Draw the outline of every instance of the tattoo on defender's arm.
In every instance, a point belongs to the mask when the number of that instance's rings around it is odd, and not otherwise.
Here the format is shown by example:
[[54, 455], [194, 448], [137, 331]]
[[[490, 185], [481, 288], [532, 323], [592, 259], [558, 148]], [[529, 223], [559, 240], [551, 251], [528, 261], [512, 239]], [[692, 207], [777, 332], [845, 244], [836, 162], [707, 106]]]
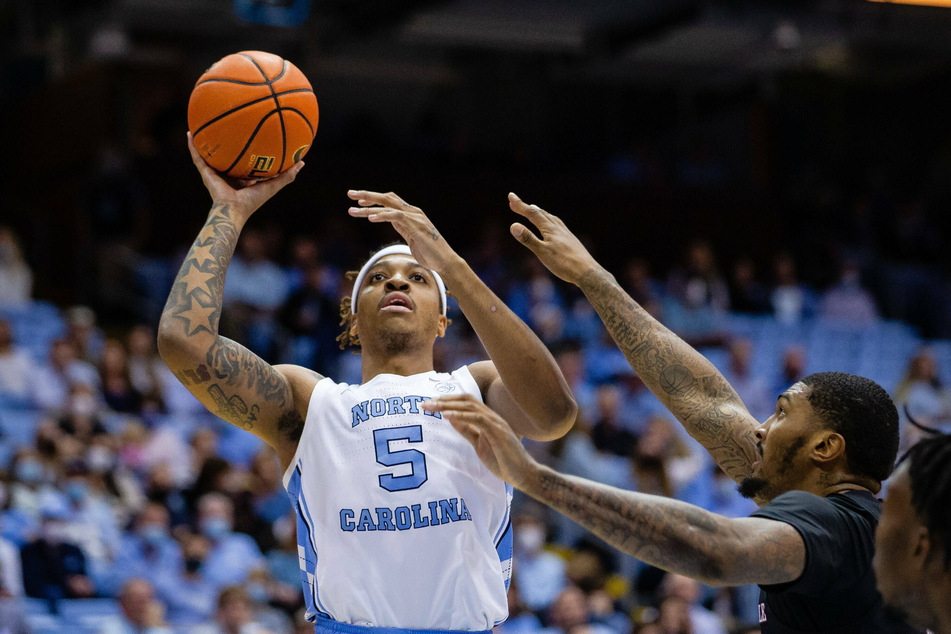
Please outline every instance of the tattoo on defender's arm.
[[734, 478], [749, 475], [756, 444], [750, 419], [740, 413], [746, 411], [740, 398], [722, 375], [701, 355], [668, 329], [654, 319], [625, 292], [610, 275], [604, 275], [598, 270], [592, 270], [585, 274], [579, 284], [630, 364], [645, 383], [686, 427], [690, 433], [708, 449], [723, 469]]
[[795, 554], [777, 536], [761, 539], [732, 558], [725, 556], [725, 545], [744, 541], [745, 537], [737, 535], [726, 518], [677, 500], [621, 490], [546, 470], [539, 478], [538, 485], [530, 494], [595, 533], [612, 545], [654, 566], [710, 582], [730, 583], [738, 579], [757, 579], [759, 583], [776, 583], [792, 580], [800, 572]]

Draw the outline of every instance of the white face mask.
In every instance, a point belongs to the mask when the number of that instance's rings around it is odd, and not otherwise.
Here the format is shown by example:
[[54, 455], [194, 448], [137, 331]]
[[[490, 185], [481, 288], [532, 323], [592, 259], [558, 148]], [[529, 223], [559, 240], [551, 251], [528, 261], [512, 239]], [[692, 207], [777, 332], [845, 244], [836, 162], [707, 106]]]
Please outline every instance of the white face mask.
[[114, 456], [112, 452], [105, 447], [99, 446], [94, 446], [89, 449], [86, 456], [86, 459], [90, 469], [96, 473], [104, 473], [110, 470], [114, 463]]
[[545, 533], [543, 529], [537, 526], [525, 526], [515, 530], [514, 538], [516, 554], [524, 554], [531, 555], [536, 553], [540, 550], [544, 543], [545, 537]]
[[58, 545], [68, 540], [68, 530], [67, 526], [59, 522], [50, 522], [45, 525], [42, 530], [42, 534], [45, 541], [52, 545]]
[[90, 417], [98, 411], [98, 403], [95, 397], [91, 395], [81, 395], [73, 398], [70, 407], [71, 413], [77, 416]]

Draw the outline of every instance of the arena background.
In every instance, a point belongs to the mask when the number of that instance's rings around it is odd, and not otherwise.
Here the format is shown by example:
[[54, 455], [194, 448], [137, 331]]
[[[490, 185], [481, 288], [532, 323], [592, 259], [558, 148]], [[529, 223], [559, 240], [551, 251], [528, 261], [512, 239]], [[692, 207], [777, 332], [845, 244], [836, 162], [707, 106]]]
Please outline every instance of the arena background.
[[[555, 318], [534, 304], [531, 257], [507, 235], [509, 190], [559, 215], [625, 284], [632, 259], [645, 261], [660, 312], [729, 371], [738, 337], [752, 343], [751, 371], [773, 386], [789, 347], [801, 344], [806, 360], [800, 370], [842, 369], [870, 375], [896, 395], [913, 358], [924, 345], [935, 366], [926, 415], [936, 425], [951, 419], [946, 383], [951, 377], [951, 260], [947, 251], [951, 194], [951, 9], [843, 0], [613, 0], [600, 2], [435, 0], [7, 0], [0, 3], [0, 221], [16, 233], [33, 278], [32, 305], [0, 307], [13, 326], [15, 341], [43, 366], [51, 342], [71, 332], [72, 306], [91, 307], [100, 337], [124, 338], [137, 323], [154, 326], [179, 262], [203, 222], [210, 202], [185, 148], [187, 99], [197, 77], [219, 57], [251, 48], [280, 54], [298, 65], [310, 79], [321, 109], [316, 138], [298, 180], [260, 211], [249, 224], [264, 234], [268, 259], [292, 271], [291, 245], [300, 234], [314, 239], [330, 292], [346, 288], [340, 274], [395, 234], [347, 217], [347, 188], [391, 190], [424, 209], [450, 242], [537, 328], [560, 350], [569, 339], [587, 354], [587, 385], [622, 384], [629, 379], [615, 358], [588, 353], [600, 343], [584, 316], [572, 321], [578, 295], [556, 282]], [[779, 315], [774, 291], [783, 285], [807, 288], [815, 302], [796, 316]], [[235, 12], [247, 8], [304, 13], [297, 26], [272, 26], [244, 21]], [[749, 263], [764, 303], [742, 308], [734, 276], [739, 263]], [[720, 284], [730, 298], [678, 296], [677, 284], [697, 276], [712, 287]], [[614, 589], [620, 613], [659, 606], [649, 589], [640, 594]], [[708, 244], [717, 266], [699, 273], [687, 265], [688, 248], [699, 241]], [[62, 412], [11, 399], [0, 412], [29, 411], [33, 425]], [[257, 351], [274, 363], [292, 354], [267, 330]], [[843, 287], [849, 300], [828, 310], [874, 309], [872, 314], [825, 313], [824, 296]], [[550, 549], [572, 550], [555, 518], [546, 517]], [[11, 457], [22, 447], [6, 431], [7, 486], [16, 486]], [[634, 588], [636, 565], [611, 560], [610, 568]], [[731, 628], [748, 624], [742, 607], [721, 609]], [[779, 261], [794, 262], [797, 280], [776, 281]], [[465, 325], [446, 358], [465, 358]], [[332, 315], [324, 315], [319, 337], [337, 329]], [[32, 607], [33, 624], [49, 623], [43, 610]], [[52, 315], [49, 329], [36, 328], [39, 313]], [[66, 474], [52, 471], [50, 485], [61, 488]], [[559, 627], [544, 610], [537, 609], [542, 624]], [[640, 438], [645, 428], [633, 422], [627, 431]]]

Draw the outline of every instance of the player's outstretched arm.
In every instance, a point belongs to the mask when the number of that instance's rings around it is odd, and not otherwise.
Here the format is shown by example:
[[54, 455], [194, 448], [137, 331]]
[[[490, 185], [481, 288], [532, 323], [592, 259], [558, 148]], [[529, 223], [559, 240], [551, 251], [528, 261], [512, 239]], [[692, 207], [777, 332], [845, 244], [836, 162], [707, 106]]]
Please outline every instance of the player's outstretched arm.
[[423, 404], [424, 409], [441, 413], [473, 446], [480, 458], [495, 475], [585, 527], [615, 547], [653, 566], [688, 576], [710, 585], [720, 586], [785, 583], [797, 579], [805, 569], [805, 544], [796, 529], [786, 523], [760, 518], [730, 519], [677, 500], [623, 490], [559, 473], [536, 462], [498, 415], [468, 395], [440, 397]]
[[286, 465], [292, 458], [304, 422], [296, 407], [292, 386], [302, 380], [292, 371], [282, 373], [236, 342], [219, 335], [218, 329], [222, 308], [222, 297], [226, 271], [234, 252], [240, 232], [248, 218], [267, 200], [295, 178], [302, 165], [297, 165], [276, 178], [258, 183], [244, 182], [233, 185], [222, 178], [203, 161], [189, 137], [188, 143], [192, 158], [214, 202], [207, 220], [192, 246], [174, 282], [159, 324], [158, 345], [161, 356], [180, 381], [213, 413], [233, 424], [258, 436], [277, 450], [282, 463]]
[[533, 205], [514, 199], [509, 207], [536, 226], [541, 235], [541, 240], [520, 222], [511, 226], [512, 235], [527, 247], [558, 277], [577, 286], [583, 291], [632, 367], [645, 384], [709, 452], [720, 467], [737, 482], [751, 474], [753, 462], [759, 459], [754, 432], [758, 424], [725, 378], [707, 359], [655, 319], [625, 292], [610, 273], [600, 266], [561, 219]]
[[421, 264], [438, 272], [452, 293], [492, 360], [473, 364], [469, 367], [489, 405], [503, 416], [518, 434], [538, 440], [551, 440], [562, 436], [569, 430], [575, 419], [577, 407], [566, 382], [552, 355], [534, 332], [495, 295], [450, 246], [421, 209], [407, 203], [394, 193], [384, 194], [360, 190], [347, 193], [361, 206], [350, 208], [350, 215], [367, 218], [372, 222], [390, 222], [406, 241], [415, 257]]

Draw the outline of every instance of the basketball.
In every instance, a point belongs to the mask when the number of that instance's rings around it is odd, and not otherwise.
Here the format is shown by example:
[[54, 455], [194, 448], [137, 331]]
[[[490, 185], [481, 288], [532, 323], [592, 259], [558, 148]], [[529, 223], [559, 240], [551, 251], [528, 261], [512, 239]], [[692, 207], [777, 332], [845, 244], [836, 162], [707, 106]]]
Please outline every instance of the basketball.
[[274, 177], [292, 166], [306, 155], [314, 139], [318, 121], [318, 104], [311, 85], [302, 72], [293, 64], [277, 55], [259, 51], [242, 51], [223, 58], [210, 67], [196, 82], [189, 99], [187, 119], [195, 146], [207, 163], [221, 174], [238, 179], [265, 179]]

